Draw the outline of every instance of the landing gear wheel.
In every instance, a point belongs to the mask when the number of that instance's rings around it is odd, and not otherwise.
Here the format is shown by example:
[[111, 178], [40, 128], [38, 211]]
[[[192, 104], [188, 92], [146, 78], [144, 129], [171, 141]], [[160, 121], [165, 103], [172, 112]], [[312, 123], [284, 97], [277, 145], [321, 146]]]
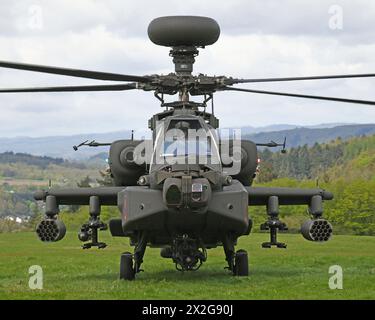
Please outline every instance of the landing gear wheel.
[[248, 276], [249, 272], [248, 259], [248, 255], [246, 251], [244, 250], [238, 250], [235, 255], [234, 274], [236, 276]]
[[133, 266], [133, 257], [131, 253], [127, 252], [126, 252], [121, 255], [120, 264], [120, 279], [129, 280], [127, 281], [134, 280], [135, 278], [135, 272]]

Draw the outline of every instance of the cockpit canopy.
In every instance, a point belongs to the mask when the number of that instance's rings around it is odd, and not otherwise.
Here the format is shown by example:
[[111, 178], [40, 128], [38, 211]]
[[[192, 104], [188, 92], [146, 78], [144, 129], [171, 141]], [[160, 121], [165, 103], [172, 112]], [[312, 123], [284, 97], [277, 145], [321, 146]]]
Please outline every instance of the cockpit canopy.
[[221, 170], [221, 164], [219, 152], [218, 141], [215, 130], [211, 128], [201, 119], [194, 117], [178, 117], [161, 123], [157, 128], [157, 132], [154, 147], [154, 151], [151, 163], [151, 171], [158, 170], [175, 164], [186, 165], [198, 165], [209, 168], [213, 170]]

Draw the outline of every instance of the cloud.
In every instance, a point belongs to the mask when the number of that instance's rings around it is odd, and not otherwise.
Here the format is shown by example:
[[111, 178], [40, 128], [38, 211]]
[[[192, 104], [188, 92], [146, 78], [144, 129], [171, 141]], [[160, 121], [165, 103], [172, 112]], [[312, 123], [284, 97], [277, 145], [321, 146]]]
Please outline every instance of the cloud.
[[[319, 0], [307, 3], [295, 0], [279, 1], [274, 0], [262, 1], [233, 0], [224, 2], [191, 0], [188, 4], [175, 1], [120, 1], [68, 0], [10, 1], [0, 1], [0, 60], [6, 60], [140, 75], [173, 72], [173, 63], [168, 55], [169, 49], [153, 45], [147, 38], [147, 25], [153, 18], [164, 15], [186, 14], [211, 16], [219, 22], [222, 32], [219, 41], [214, 45], [201, 50], [194, 67], [195, 73], [201, 72], [213, 75], [230, 75], [236, 77], [269, 77], [351, 73], [366, 73], [375, 71], [375, 21], [373, 17], [375, 3], [369, 0], [351, 1], [338, 0], [334, 3], [343, 7], [344, 23], [342, 30], [331, 30], [328, 26], [330, 1]], [[103, 92], [96, 93], [6, 94], [0, 95], [0, 136], [28, 135], [32, 136], [113, 131], [127, 129], [147, 128], [147, 119], [161, 110], [158, 102], [150, 92]], [[216, 111], [223, 126], [253, 125], [258, 126], [276, 123], [314, 124], [325, 122], [375, 122], [375, 108], [364, 106], [291, 98], [227, 92], [217, 94], [215, 99]], [[258, 84], [244, 86], [259, 89], [365, 99], [375, 99], [373, 78], [361, 79]], [[30, 73], [0, 68], [0, 87], [37, 86], [87, 84], [101, 84], [91, 80]], [[42, 19], [41, 26], [34, 22], [38, 17]]]

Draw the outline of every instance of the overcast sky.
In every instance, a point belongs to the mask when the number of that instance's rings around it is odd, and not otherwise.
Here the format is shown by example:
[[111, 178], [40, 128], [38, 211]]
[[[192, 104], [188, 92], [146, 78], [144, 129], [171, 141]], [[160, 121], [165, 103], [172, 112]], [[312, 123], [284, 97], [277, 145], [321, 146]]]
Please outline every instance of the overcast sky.
[[[0, 5], [0, 60], [12, 61], [140, 75], [172, 72], [173, 67], [168, 48], [155, 46], [147, 39], [147, 25], [153, 18], [165, 15], [203, 15], [213, 17], [221, 25], [221, 36], [217, 43], [201, 51], [194, 66], [194, 72], [248, 78], [318, 75], [350, 73], [375, 73], [375, 1], [369, 0], [343, 1], [305, 0], [261, 0], [257, 1], [241, 0], [222, 1], [218, 0], [161, 1], [95, 0], [21, 0], [17, 1], [1, 0]], [[109, 132], [127, 129], [146, 129], [148, 117], [162, 110], [151, 92], [133, 92], [0, 94], [0, 137], [26, 136], [64, 135], [95, 132]], [[335, 122], [375, 123], [375, 107], [359, 105], [231, 92], [222, 92], [215, 95], [215, 106], [216, 114], [224, 127], [261, 126], [278, 123], [305, 125]], [[244, 85], [242, 87], [299, 93], [375, 100], [375, 78], [365, 79], [331, 80]], [[0, 87], [42, 86], [103, 83], [99, 81], [33, 73], [0, 68]]]

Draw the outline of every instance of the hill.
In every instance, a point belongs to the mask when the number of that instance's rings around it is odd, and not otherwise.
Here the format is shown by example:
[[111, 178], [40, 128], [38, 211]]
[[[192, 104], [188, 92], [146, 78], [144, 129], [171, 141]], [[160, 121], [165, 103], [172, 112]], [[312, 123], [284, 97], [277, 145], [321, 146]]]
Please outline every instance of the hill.
[[75, 167], [84, 169], [85, 165], [82, 163], [70, 162], [62, 158], [55, 158], [44, 156], [37, 156], [24, 153], [5, 152], [0, 154], [0, 164], [7, 164], [11, 163], [13, 164], [18, 163], [22, 163], [27, 165], [36, 166], [43, 169], [47, 168], [50, 165], [62, 165]]
[[[67, 136], [57, 136], [33, 138], [29, 137], [0, 138], [0, 152], [5, 152], [9, 151], [26, 153], [41, 156], [47, 156], [57, 158], [62, 158], [72, 160], [86, 160], [95, 155], [102, 152], [108, 152], [108, 147], [92, 148], [81, 148], [77, 153], [73, 150], [72, 146], [87, 140], [91, 141], [95, 140], [99, 142], [108, 143], [121, 139], [129, 139], [131, 136], [131, 130], [106, 133], [97, 133]], [[282, 141], [286, 135], [287, 139], [287, 147], [294, 147], [305, 144], [312, 145], [316, 142], [327, 142], [338, 137], [345, 139], [349, 137], [355, 136], [375, 134], [375, 124], [362, 125], [356, 124], [349, 125], [329, 124], [324, 124], [308, 127], [300, 127], [296, 125], [290, 125], [281, 124], [262, 127], [253, 127], [247, 126], [241, 128], [242, 132], [244, 138], [254, 140], [255, 142]], [[150, 136], [150, 131], [135, 131], [135, 138], [139, 139]]]
[[280, 178], [311, 179], [321, 178], [325, 181], [341, 178], [348, 180], [361, 179], [367, 180], [375, 177], [375, 135], [370, 136], [356, 137], [345, 140], [338, 138], [328, 143], [320, 144], [316, 142], [311, 148], [307, 144], [298, 147], [289, 149], [286, 154], [276, 152], [274, 153], [267, 149], [258, 153], [263, 163], [262, 164], [263, 170], [259, 177], [259, 181], [266, 182], [276, 178]]
[[287, 130], [264, 132], [253, 134], [245, 134], [243, 138], [259, 143], [272, 141], [278, 142], [282, 142], [285, 136], [287, 140], [287, 148], [291, 148], [305, 145], [312, 146], [316, 143], [325, 143], [340, 137], [345, 140], [352, 137], [375, 134], [375, 124], [360, 124], [356, 125], [346, 125], [329, 128], [298, 128]]
[[[71, 187], [75, 187], [83, 181], [90, 182], [95, 182], [100, 177], [98, 165], [89, 165], [81, 163], [68, 161], [60, 158], [55, 158], [43, 156], [35, 156], [23, 153], [5, 152], [7, 153], [0, 153], [0, 217], [12, 217], [27, 218], [40, 211], [41, 204], [37, 204], [33, 199], [32, 193], [37, 189], [46, 189], [50, 183], [54, 186]], [[2, 232], [2, 226], [0, 223], [0, 232]], [[90, 179], [86, 179], [89, 175]]]
[[62, 158], [72, 160], [79, 160], [86, 159], [104, 150], [108, 150], [108, 147], [92, 148], [83, 148], [76, 152], [72, 147], [84, 141], [88, 140], [90, 141], [95, 140], [99, 142], [106, 143], [121, 139], [127, 139], [131, 137], [131, 130], [116, 132], [108, 133], [97, 133], [67, 136], [60, 136], [38, 137], [34, 138], [28, 137], [0, 138], [0, 152], [22, 152], [39, 156], [45, 156], [57, 158]]

